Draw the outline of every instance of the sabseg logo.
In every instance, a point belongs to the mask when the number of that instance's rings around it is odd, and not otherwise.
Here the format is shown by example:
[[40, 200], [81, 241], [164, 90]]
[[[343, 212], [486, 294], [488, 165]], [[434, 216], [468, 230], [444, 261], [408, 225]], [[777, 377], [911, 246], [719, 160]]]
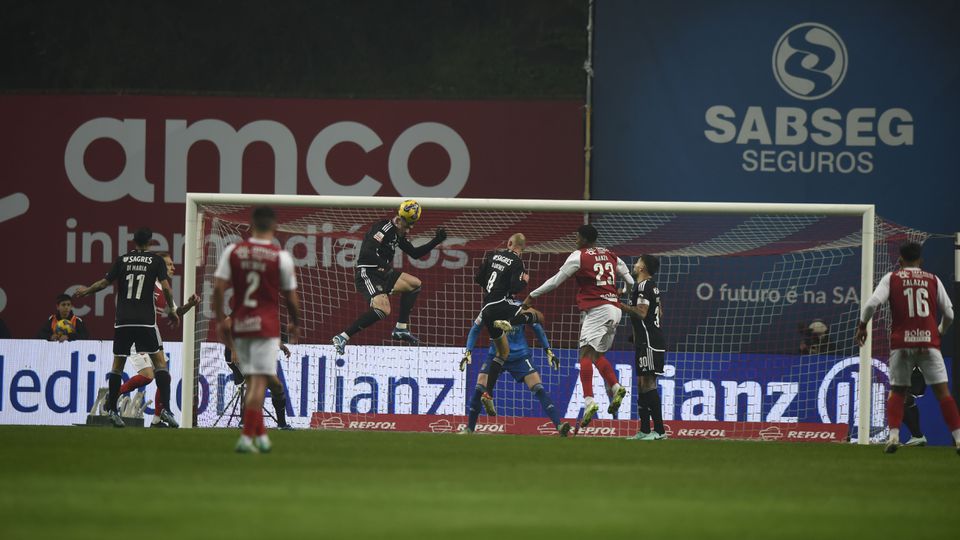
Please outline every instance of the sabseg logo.
[[837, 33], [825, 25], [817, 23], [801, 23], [791, 28], [784, 33], [776, 44], [773, 55], [773, 69], [777, 81], [786, 92], [799, 99], [810, 100], [820, 99], [832, 93], [842, 82], [847, 70], [847, 53], [845, 45]]
[[[904, 108], [879, 109], [868, 104], [843, 110], [827, 106], [812, 109], [792, 104], [771, 108], [757, 105], [737, 108], [727, 105], [713, 105], [706, 110], [704, 135], [711, 143], [722, 144], [732, 143], [745, 147], [741, 154], [741, 166], [744, 171], [812, 174], [870, 174], [876, 169], [873, 149], [878, 147], [912, 146], [914, 142], [914, 127], [912, 114]], [[792, 27], [782, 34], [774, 46], [772, 58], [773, 74], [778, 85], [792, 98], [810, 102], [827, 98], [839, 88], [847, 76], [849, 57], [846, 46], [838, 33], [826, 25], [815, 22], [805, 22]]]

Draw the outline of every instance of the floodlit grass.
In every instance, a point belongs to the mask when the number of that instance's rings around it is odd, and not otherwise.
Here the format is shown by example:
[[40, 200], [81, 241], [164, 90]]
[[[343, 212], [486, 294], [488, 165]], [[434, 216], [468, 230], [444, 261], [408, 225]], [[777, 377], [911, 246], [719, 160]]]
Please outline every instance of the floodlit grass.
[[2, 426], [0, 430], [0, 538], [246, 538], [418, 538], [581, 538], [873, 538], [907, 535], [912, 538], [954, 537], [960, 518], [956, 509], [960, 459], [950, 448], [907, 448], [889, 457], [878, 448], [851, 445], [670, 440], [653, 443], [603, 439], [506, 436], [306, 431], [271, 433], [275, 451], [268, 455], [237, 455], [232, 452], [237, 430], [171, 430]]

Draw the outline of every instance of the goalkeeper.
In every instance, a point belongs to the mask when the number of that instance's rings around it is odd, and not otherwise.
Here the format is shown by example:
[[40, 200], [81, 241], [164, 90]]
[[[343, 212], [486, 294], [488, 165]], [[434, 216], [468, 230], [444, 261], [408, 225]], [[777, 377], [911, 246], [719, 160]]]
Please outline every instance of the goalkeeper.
[[[510, 353], [501, 370], [510, 371], [517, 383], [523, 382], [539, 401], [543, 409], [553, 422], [561, 436], [566, 437], [571, 428], [569, 423], [561, 421], [559, 412], [543, 385], [538, 372], [531, 363], [532, 353], [525, 337], [525, 324], [515, 324], [506, 335], [509, 345]], [[474, 393], [469, 403], [468, 423], [463, 433], [472, 433], [476, 426], [480, 410], [481, 403], [489, 416], [496, 416], [492, 395], [500, 370], [495, 370], [493, 376], [489, 376], [492, 363], [489, 359], [482, 365]], [[472, 359], [472, 350], [483, 326], [482, 316], [478, 316], [469, 332], [463, 357], [460, 363], [460, 370], [464, 371]], [[543, 327], [538, 323], [532, 323], [532, 327], [540, 344], [543, 345], [548, 361], [553, 369], [559, 369], [559, 360], [553, 353]], [[488, 359], [493, 358], [497, 354], [492, 342], [488, 354]]]

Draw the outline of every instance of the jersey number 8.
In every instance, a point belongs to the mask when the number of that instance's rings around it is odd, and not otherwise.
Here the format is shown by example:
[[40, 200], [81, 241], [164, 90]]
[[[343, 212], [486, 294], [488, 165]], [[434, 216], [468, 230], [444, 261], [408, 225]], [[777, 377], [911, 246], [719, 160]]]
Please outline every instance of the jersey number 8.
[[497, 271], [492, 271], [488, 280], [487, 287], [486, 285], [486, 290], [488, 293], [491, 291], [498, 276], [498, 275]]

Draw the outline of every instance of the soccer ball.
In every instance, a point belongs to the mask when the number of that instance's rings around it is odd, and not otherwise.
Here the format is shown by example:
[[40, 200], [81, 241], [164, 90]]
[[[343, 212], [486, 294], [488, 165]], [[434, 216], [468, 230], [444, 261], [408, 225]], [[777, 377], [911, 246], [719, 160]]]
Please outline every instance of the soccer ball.
[[64, 335], [68, 335], [72, 334], [75, 330], [73, 326], [69, 321], [70, 320], [62, 319], [57, 322], [55, 333]]
[[413, 225], [419, 220], [421, 213], [421, 208], [418, 202], [414, 200], [406, 200], [400, 204], [398, 211], [398, 216], [402, 219], [409, 225]]

